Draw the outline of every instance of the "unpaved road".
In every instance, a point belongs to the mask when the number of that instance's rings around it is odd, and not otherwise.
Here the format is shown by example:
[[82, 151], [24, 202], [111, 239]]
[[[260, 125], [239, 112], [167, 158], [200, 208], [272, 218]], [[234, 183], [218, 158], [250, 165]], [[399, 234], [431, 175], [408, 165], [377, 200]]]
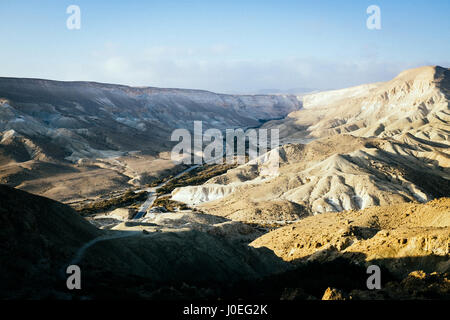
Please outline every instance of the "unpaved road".
[[69, 265], [77, 265], [81, 260], [84, 254], [88, 248], [99, 242], [104, 241], [115, 239], [130, 237], [140, 235], [142, 235], [142, 232], [138, 231], [127, 231], [112, 235], [106, 235], [95, 238], [90, 241], [86, 243], [80, 248], [79, 248], [71, 262], [70, 261]]
[[[111, 235], [106, 235], [98, 237], [86, 243], [80, 248], [77, 251], [69, 265], [75, 265], [79, 263], [87, 249], [99, 242], [104, 241], [135, 236], [142, 235], [142, 231], [125, 231], [117, 234]], [[202, 165], [195, 165], [187, 169], [170, 179], [154, 188], [150, 188], [146, 190], [149, 194], [148, 198], [140, 208], [134, 219], [138, 219], [143, 217], [146, 213], [147, 209], [153, 204], [157, 197], [156, 191], [165, 185], [169, 182], [183, 175], [184, 174], [193, 170]]]
[[166, 185], [169, 182], [173, 180], [178, 178], [184, 174], [193, 170], [201, 166], [203, 166], [199, 164], [191, 167], [183, 171], [177, 175], [155, 187], [151, 188], [149, 188], [146, 190], [149, 194], [147, 199], [142, 205], [139, 209], [139, 210], [136, 214], [133, 219], [139, 219], [143, 217], [146, 213], [148, 209], [152, 206], [157, 197], [157, 190], [162, 187]]

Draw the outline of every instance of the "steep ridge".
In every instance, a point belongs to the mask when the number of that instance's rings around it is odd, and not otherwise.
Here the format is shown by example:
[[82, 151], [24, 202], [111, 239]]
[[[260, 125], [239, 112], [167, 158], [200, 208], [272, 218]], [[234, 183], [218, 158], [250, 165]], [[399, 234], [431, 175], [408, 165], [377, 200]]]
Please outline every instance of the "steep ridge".
[[450, 122], [448, 105], [450, 82], [450, 73], [449, 69], [436, 66], [428, 66], [404, 71], [391, 81], [340, 90], [307, 95], [303, 99], [304, 109], [290, 113], [285, 120], [269, 122], [266, 127], [280, 127], [280, 136], [285, 140], [291, 140], [297, 137], [308, 138], [316, 138], [343, 133], [351, 133], [358, 136], [397, 137], [407, 132], [419, 138], [429, 141], [448, 142], [448, 127]]

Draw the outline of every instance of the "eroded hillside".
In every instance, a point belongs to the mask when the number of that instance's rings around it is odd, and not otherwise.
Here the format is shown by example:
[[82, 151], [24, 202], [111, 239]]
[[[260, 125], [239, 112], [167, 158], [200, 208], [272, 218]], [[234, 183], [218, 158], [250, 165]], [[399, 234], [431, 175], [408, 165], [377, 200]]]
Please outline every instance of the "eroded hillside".
[[[239, 167], [209, 181], [202, 186], [181, 188], [173, 191], [173, 199], [195, 205], [209, 213], [231, 217], [236, 220], [251, 221], [297, 220], [307, 213], [337, 212], [413, 201], [426, 202], [436, 198], [450, 195], [450, 176], [449, 131], [450, 125], [448, 99], [449, 70], [438, 67], [425, 67], [406, 71], [391, 81], [332, 92], [319, 93], [305, 97], [304, 109], [291, 114], [285, 120], [268, 123], [266, 127], [279, 127], [284, 140], [316, 139], [308, 144], [286, 144], [279, 148], [280, 168], [275, 175], [267, 175], [267, 162], [251, 163]], [[295, 208], [295, 204], [305, 209], [293, 209], [290, 216], [285, 214], [283, 207]]]
[[163, 176], [182, 170], [170, 160], [169, 152], [175, 143], [171, 141], [172, 130], [183, 128], [193, 131], [193, 121], [202, 121], [203, 129], [214, 128], [220, 129], [258, 126], [263, 121], [280, 118], [301, 107], [301, 101], [292, 95], [227, 95], [198, 90], [168, 89], [145, 87], [141, 88], [88, 82], [65, 82], [36, 79], [0, 78], [0, 183], [5, 184], [61, 201], [75, 201], [89, 199], [124, 191], [131, 187], [141, 187]]

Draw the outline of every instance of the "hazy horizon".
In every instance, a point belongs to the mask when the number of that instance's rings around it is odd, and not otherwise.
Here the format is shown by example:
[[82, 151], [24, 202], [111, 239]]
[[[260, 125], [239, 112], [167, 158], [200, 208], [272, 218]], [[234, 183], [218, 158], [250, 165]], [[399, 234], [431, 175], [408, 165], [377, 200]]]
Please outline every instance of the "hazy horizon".
[[[158, 1], [129, 1], [121, 3], [117, 1], [42, 1], [38, 3], [19, 0], [0, 4], [0, 32], [7, 49], [0, 52], [1, 76], [35, 78], [68, 81], [91, 81], [136, 86], [199, 89], [222, 93], [256, 93], [273, 90], [283, 92], [298, 88], [317, 90], [337, 89], [361, 84], [390, 80], [403, 70], [426, 65], [449, 66], [450, 45], [447, 40], [450, 23], [446, 16], [450, 9], [449, 1], [395, 1], [362, 1], [356, 5], [349, 2], [319, 1], [313, 4], [303, 1], [256, 1], [217, 3], [203, 1], [166, 3]], [[366, 27], [367, 9], [373, 3], [381, 8], [381, 30], [370, 30]], [[81, 29], [69, 30], [65, 24], [70, 15], [65, 10], [73, 3], [81, 8]]]

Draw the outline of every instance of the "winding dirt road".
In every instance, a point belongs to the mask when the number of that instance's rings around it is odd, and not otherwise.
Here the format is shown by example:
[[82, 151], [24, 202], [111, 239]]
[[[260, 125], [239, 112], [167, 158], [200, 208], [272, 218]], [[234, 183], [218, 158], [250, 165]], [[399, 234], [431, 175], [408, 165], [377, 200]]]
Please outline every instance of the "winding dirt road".
[[183, 171], [182, 172], [161, 184], [156, 187], [146, 189], [146, 190], [149, 194], [147, 199], [142, 205], [139, 209], [139, 210], [136, 214], [133, 219], [139, 219], [143, 217], [144, 217], [147, 212], [148, 208], [152, 206], [154, 202], [157, 198], [157, 190], [162, 187], [164, 186], [171, 181], [178, 178], [186, 173], [191, 171], [201, 166], [203, 166], [199, 164], [197, 164]]

